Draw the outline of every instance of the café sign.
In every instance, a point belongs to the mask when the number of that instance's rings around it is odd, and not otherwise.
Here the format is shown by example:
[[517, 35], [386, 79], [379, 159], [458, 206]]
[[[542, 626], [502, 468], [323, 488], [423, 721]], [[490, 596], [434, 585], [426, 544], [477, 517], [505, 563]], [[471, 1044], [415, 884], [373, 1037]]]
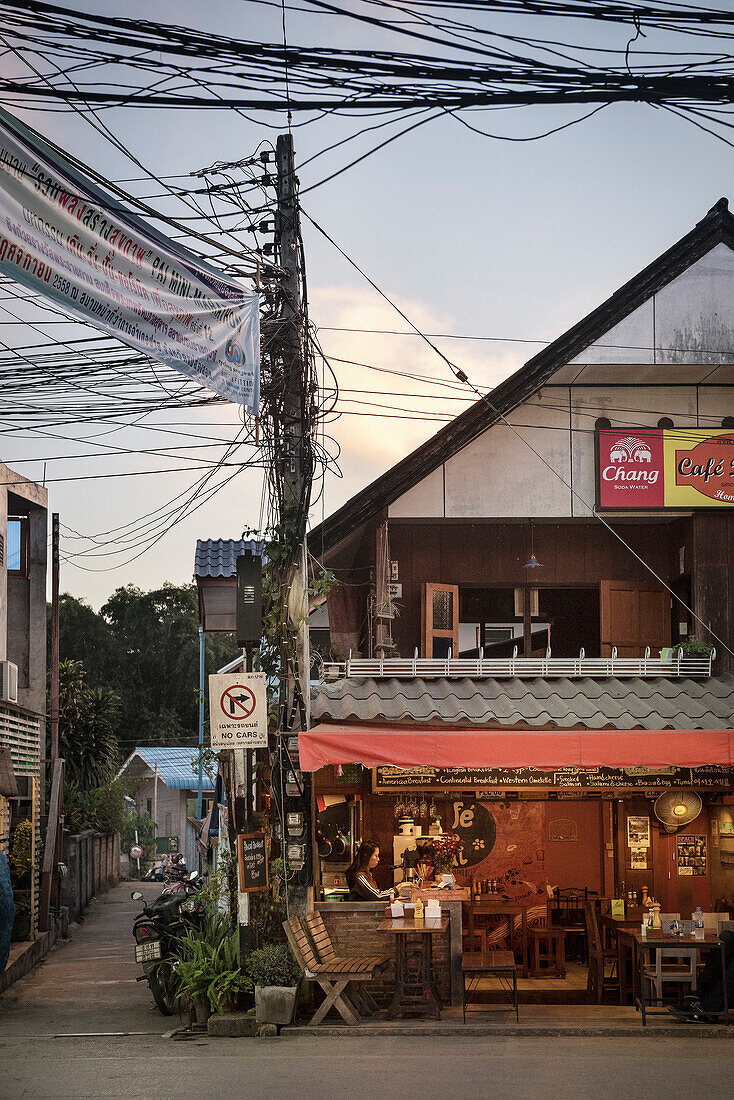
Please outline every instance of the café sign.
[[532, 768], [510, 769], [480, 768], [441, 768], [426, 766], [404, 769], [389, 765], [373, 768], [373, 791], [378, 793], [418, 788], [429, 791], [491, 789], [495, 791], [521, 789], [551, 789], [582, 792], [615, 788], [662, 789], [669, 787], [694, 787], [698, 789], [722, 790], [734, 786], [734, 769], [712, 765], [694, 769], [673, 767], [658, 769], [635, 767], [617, 769], [604, 767], [585, 769], [567, 767], [546, 771]]
[[684, 510], [734, 506], [734, 429], [673, 428], [637, 429], [601, 429], [597, 435], [597, 506], [603, 510], [679, 509]]

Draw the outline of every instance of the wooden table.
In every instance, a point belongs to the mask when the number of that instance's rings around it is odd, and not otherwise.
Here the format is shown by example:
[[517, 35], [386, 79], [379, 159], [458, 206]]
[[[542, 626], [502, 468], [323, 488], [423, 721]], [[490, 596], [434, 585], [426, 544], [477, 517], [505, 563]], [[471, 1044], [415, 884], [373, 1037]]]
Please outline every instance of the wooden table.
[[[646, 952], [662, 948], [674, 948], [677, 954], [683, 955], [695, 953], [701, 950], [719, 950], [720, 954], [723, 992], [723, 1011], [724, 1023], [728, 1026], [728, 999], [726, 983], [726, 970], [725, 945], [716, 933], [706, 932], [701, 938], [691, 934], [680, 936], [671, 935], [658, 930], [648, 929], [644, 937], [639, 929], [635, 931], [629, 931], [624, 933], [634, 939], [639, 957], [639, 994], [638, 1003], [641, 1013], [643, 1026], [646, 1026], [646, 1014], [654, 1014], [647, 1006], [644, 971]], [[651, 999], [655, 1004], [658, 999]]]
[[[640, 931], [641, 921], [631, 921], [624, 918], [616, 918], [607, 914], [598, 918], [600, 928], [605, 934], [610, 932], [614, 933], [616, 940], [619, 982], [619, 1004], [634, 1003], [637, 991], [636, 980], [638, 965], [638, 956], [636, 943], [634, 939], [634, 931]], [[627, 968], [628, 957], [631, 963], [631, 982], [628, 981]]]
[[528, 977], [528, 962], [529, 958], [528, 941], [527, 906], [510, 902], [482, 900], [478, 901], [473, 900], [468, 903], [470, 919], [470, 935], [474, 932], [473, 921], [478, 916], [500, 916], [507, 919], [508, 935], [508, 947], [511, 951], [514, 932], [514, 916], [521, 915], [522, 971], [524, 979]]
[[[432, 950], [432, 938], [434, 934], [448, 931], [450, 921], [448, 917], [426, 918], [421, 921], [403, 917], [387, 919], [378, 924], [378, 931], [396, 935], [396, 990], [388, 1012], [390, 1018], [402, 1013], [417, 1014], [429, 1013], [440, 1020], [440, 1002], [433, 983]], [[411, 934], [420, 936], [421, 942], [417, 969], [410, 970], [408, 953], [408, 938]]]

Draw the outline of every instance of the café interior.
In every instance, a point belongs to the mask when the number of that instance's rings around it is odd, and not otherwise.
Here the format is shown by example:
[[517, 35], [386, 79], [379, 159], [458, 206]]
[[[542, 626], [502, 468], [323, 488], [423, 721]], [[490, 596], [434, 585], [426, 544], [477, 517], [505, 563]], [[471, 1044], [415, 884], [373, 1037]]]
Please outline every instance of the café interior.
[[[314, 771], [319, 882], [314, 918], [338, 955], [391, 956], [390, 932], [416, 917], [422, 901], [426, 917], [442, 918], [433, 934], [418, 938], [430, 941], [431, 958], [425, 982], [436, 995], [435, 1005], [423, 988], [411, 1002], [409, 976], [403, 947], [403, 974], [387, 968], [372, 985], [373, 1005], [388, 1016], [440, 1016], [442, 1010], [475, 1015], [500, 1010], [521, 1019], [524, 1005], [625, 1005], [638, 1020], [640, 1003], [683, 1006], [696, 992], [706, 960], [734, 915], [734, 791], [731, 770], [718, 766], [697, 768], [560, 768], [553, 772], [513, 769], [332, 765]], [[367, 837], [379, 846], [379, 862], [373, 873], [380, 890], [395, 888], [397, 909], [387, 901], [350, 902], [346, 873], [360, 842]], [[669, 949], [645, 950], [645, 940], [662, 934], [680, 947], [679, 955]], [[685, 950], [699, 936], [699, 948]]]

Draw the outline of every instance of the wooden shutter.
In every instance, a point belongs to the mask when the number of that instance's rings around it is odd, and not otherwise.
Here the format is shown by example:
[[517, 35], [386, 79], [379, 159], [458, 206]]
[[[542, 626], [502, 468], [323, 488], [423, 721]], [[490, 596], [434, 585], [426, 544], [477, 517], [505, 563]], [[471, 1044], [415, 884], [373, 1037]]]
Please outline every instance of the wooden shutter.
[[450, 647], [453, 656], [458, 656], [459, 586], [425, 582], [422, 588], [421, 617], [421, 657], [445, 657]]
[[617, 647], [618, 656], [623, 657], [643, 656], [646, 646], [650, 647], [652, 655], [657, 656], [659, 650], [670, 645], [670, 594], [658, 586], [619, 581], [600, 581], [601, 655], [610, 657], [613, 645]]

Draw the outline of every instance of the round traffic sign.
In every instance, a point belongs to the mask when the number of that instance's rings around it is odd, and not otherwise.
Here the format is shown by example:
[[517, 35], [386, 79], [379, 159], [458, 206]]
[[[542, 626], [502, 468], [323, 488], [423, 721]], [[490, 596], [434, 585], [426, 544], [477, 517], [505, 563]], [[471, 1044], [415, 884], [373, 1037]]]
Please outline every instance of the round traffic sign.
[[220, 701], [220, 709], [228, 720], [240, 721], [249, 718], [255, 710], [256, 699], [252, 690], [248, 686], [236, 684], [229, 687], [223, 692]]

